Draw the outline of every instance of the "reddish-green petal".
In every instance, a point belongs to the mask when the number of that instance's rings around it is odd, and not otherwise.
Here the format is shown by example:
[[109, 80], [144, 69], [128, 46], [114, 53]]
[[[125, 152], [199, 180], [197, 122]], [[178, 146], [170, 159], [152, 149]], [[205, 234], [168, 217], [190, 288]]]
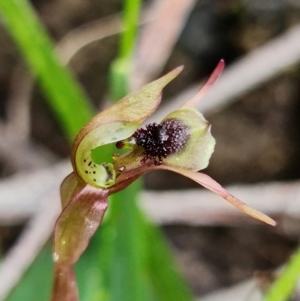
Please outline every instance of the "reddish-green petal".
[[80, 192], [75, 195], [65, 208], [58, 219], [55, 227], [54, 238], [54, 246], [53, 255], [55, 263], [72, 265], [77, 261], [79, 257], [86, 248], [89, 242], [102, 220], [107, 207], [107, 199], [108, 191], [99, 189], [86, 185]]
[[161, 168], [159, 169], [166, 169], [180, 174], [193, 180], [199, 184], [224, 198], [227, 201], [238, 209], [251, 216], [268, 224], [275, 226], [276, 222], [272, 219], [266, 215], [250, 207], [231, 194], [227, 191], [218, 183], [207, 175], [202, 173], [194, 172], [190, 170], [183, 169], [166, 166], [159, 166], [155, 169]]
[[78, 292], [76, 282], [75, 275], [72, 267], [68, 265], [62, 265], [58, 264], [55, 266], [54, 273], [54, 280], [51, 301], [77, 301], [79, 300], [78, 296]]
[[74, 142], [72, 150], [72, 164], [75, 172], [84, 182], [96, 187], [108, 188], [114, 184], [115, 174], [111, 164], [94, 164], [91, 157], [92, 150], [100, 146], [118, 141], [130, 137], [146, 118], [148, 118], [157, 108], [160, 102], [161, 98], [162, 89], [181, 72], [182, 67], [179, 67], [157, 80], [148, 84], [139, 90], [131, 93], [114, 105], [107, 109], [101, 112], [90, 121], [80, 132]]
[[196, 171], [206, 168], [208, 166], [209, 160], [214, 150], [215, 140], [211, 134], [210, 129], [210, 124], [204, 119], [203, 115], [193, 108], [184, 108], [173, 112], [167, 116], [164, 120], [172, 119], [175, 120], [180, 120], [187, 129], [188, 138], [184, 146], [180, 151], [170, 155], [165, 159], [163, 160], [163, 164], [178, 167], [189, 169]]
[[149, 166], [145, 166], [122, 173], [117, 179], [117, 184], [121, 186], [125, 184], [129, 181], [150, 171], [163, 169], [175, 172], [180, 174], [191, 179], [209, 190], [221, 196], [227, 201], [238, 209], [251, 216], [256, 219], [260, 220], [268, 224], [275, 226], [276, 222], [272, 219], [266, 215], [250, 207], [231, 194], [227, 191], [218, 183], [207, 175], [202, 173], [192, 171], [192, 170], [176, 167], [175, 167], [162, 164], [157, 166], [153, 165]]
[[[94, 234], [101, 222], [107, 208], [107, 202], [108, 190], [98, 189], [88, 185], [82, 187], [82, 184], [78, 183], [74, 174], [70, 174], [64, 181], [61, 188], [61, 193], [65, 207], [58, 219], [56, 223], [54, 234], [54, 241], [53, 258], [55, 262], [54, 281], [51, 301], [78, 301], [78, 296], [76, 282], [73, 270], [74, 265], [88, 245], [91, 238]], [[70, 189], [70, 193], [68, 193], [67, 189]]]
[[62, 208], [66, 208], [65, 207], [69, 202], [74, 195], [80, 191], [80, 190], [85, 186], [78, 182], [78, 181], [74, 173], [73, 171], [72, 173], [65, 178], [62, 183], [60, 187], [60, 193]]

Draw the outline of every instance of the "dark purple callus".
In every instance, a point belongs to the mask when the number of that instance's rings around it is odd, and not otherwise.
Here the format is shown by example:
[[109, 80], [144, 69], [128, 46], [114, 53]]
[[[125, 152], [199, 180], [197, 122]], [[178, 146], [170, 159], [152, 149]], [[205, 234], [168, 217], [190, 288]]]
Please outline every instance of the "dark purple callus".
[[189, 136], [188, 131], [188, 127], [183, 124], [182, 121], [174, 119], [164, 120], [161, 124], [153, 123], [148, 125], [144, 128], [139, 129], [131, 136], [135, 139], [136, 145], [143, 147], [144, 151], [140, 156], [144, 158], [140, 161], [143, 166], [149, 160], [156, 165], [160, 165], [162, 163], [163, 159], [170, 155], [178, 152], [183, 149], [187, 142]]

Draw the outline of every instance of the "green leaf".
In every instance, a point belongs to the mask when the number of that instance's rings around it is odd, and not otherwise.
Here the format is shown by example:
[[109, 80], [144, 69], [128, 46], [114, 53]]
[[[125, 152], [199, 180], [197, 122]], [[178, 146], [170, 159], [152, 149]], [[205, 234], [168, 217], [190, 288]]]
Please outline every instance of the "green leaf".
[[192, 297], [177, 268], [170, 250], [164, 240], [163, 236], [158, 228], [149, 222], [137, 205], [137, 203], [131, 199], [132, 195], [132, 190], [136, 191], [137, 181], [125, 190], [113, 196], [110, 205], [110, 209], [109, 216], [101, 227], [98, 238], [102, 247], [98, 257], [99, 266], [103, 269], [103, 285], [107, 294], [103, 293], [107, 297], [100, 300], [107, 301], [132, 301], [139, 300], [152, 301], [156, 300], [165, 301], [191, 301]]
[[[136, 35], [138, 27], [138, 21], [141, 5], [141, 0], [126, 0], [124, 6], [124, 13], [123, 22], [125, 30], [121, 37], [120, 47], [119, 50], [118, 59], [125, 59], [129, 61], [132, 66], [131, 61], [133, 53], [136, 40]], [[131, 69], [126, 69], [129, 71]], [[127, 91], [124, 95], [128, 92]]]
[[[146, 300], [149, 294], [146, 280], [146, 276], [144, 267], [145, 253], [143, 233], [141, 227], [140, 213], [133, 195], [139, 190], [140, 182], [135, 182], [123, 191], [112, 196], [111, 201], [111, 211], [107, 222], [112, 225], [113, 234], [111, 233], [114, 239], [111, 251], [111, 259], [106, 268], [106, 275], [108, 278], [108, 286], [110, 294], [109, 301], [118, 301], [116, 300], [131, 301]], [[101, 260], [101, 267], [104, 263]]]
[[93, 111], [85, 94], [73, 77], [71, 73], [60, 64], [54, 53], [54, 48], [52, 43], [31, 7], [26, 0], [0, 0], [0, 12], [9, 32], [13, 37], [17, 45], [24, 56], [48, 98], [49, 103], [54, 111], [58, 119], [69, 138], [73, 139], [80, 129], [93, 115]]
[[295, 253], [288, 264], [284, 270], [275, 282], [274, 282], [264, 298], [264, 301], [286, 301], [291, 300], [290, 298], [293, 294], [296, 288], [297, 283], [300, 277], [300, 247]]
[[157, 297], [157, 300], [164, 301], [178, 301], [176, 300], [190, 301], [194, 299], [189, 289], [179, 271], [170, 249], [166, 242], [164, 237], [159, 229], [144, 218], [144, 237], [146, 237], [147, 259], [147, 273], [154, 291]]
[[22, 280], [10, 294], [6, 300], [7, 301], [31, 301], [48, 300], [50, 295], [52, 283], [53, 264], [52, 257], [52, 249], [49, 243], [36, 258], [34, 263], [28, 270], [24, 275]]

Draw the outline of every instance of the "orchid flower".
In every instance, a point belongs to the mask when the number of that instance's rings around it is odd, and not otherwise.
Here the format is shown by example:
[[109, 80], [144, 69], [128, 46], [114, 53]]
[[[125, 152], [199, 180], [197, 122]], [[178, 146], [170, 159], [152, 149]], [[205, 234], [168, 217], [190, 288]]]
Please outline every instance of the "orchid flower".
[[[73, 267], [85, 249], [102, 220], [108, 205], [107, 199], [109, 195], [121, 190], [141, 176], [149, 171], [162, 169], [175, 172], [191, 179], [220, 196], [240, 210], [255, 218], [271, 225], [275, 225], [275, 221], [264, 214], [251, 208], [229, 193], [219, 184], [207, 175], [197, 171], [207, 167], [210, 158], [214, 150], [215, 141], [210, 131], [211, 126], [194, 107], [200, 99], [204, 96], [220, 75], [225, 63], [221, 60], [207, 82], [194, 97], [186, 102], [177, 110], [166, 116], [161, 123], [152, 123], [143, 128], [139, 128], [144, 121], [156, 110], [161, 101], [162, 89], [182, 71], [183, 67], [179, 67], [157, 80], [146, 85], [139, 90], [131, 93], [115, 104], [95, 116], [78, 134], [73, 144], [71, 159], [73, 171], [63, 182], [61, 186], [61, 201], [63, 210], [57, 221], [55, 228], [53, 257], [55, 262], [54, 283], [52, 301], [64, 300], [73, 301], [78, 300], [78, 295]], [[95, 150], [101, 146], [114, 143], [118, 149], [129, 150], [121, 155], [112, 154], [111, 162], [96, 163], [93, 156]]]

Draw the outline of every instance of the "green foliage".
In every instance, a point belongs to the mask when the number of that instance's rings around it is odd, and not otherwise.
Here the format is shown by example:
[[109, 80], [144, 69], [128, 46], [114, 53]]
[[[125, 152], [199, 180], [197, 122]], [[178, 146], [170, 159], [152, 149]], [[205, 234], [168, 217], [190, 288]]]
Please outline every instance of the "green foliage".
[[119, 49], [119, 53], [118, 58], [121, 59], [126, 59], [130, 61], [132, 56], [135, 44], [139, 14], [141, 4], [141, 0], [126, 0], [125, 2], [123, 18], [124, 20], [123, 22], [125, 30], [124, 34], [121, 37], [121, 41]]
[[23, 277], [23, 279], [18, 285], [11, 293], [9, 297], [5, 301], [36, 301], [45, 300], [49, 299], [52, 282], [53, 264], [51, 258], [51, 247], [49, 243], [36, 258], [34, 263], [28, 270]]
[[7, 27], [24, 57], [27, 61], [32, 70], [47, 96], [47, 100], [54, 111], [62, 127], [71, 141], [75, 136], [83, 125], [93, 116], [93, 111], [85, 94], [79, 85], [74, 79], [71, 73], [67, 69], [63, 68], [54, 54], [54, 48], [44, 29], [42, 27], [28, 2], [23, 0], [0, 0], [0, 11]]
[[[141, 188], [141, 182], [136, 182], [122, 192], [117, 194], [111, 198], [108, 215], [103, 224], [92, 240], [88, 248], [76, 266], [76, 270], [81, 301], [106, 300], [115, 301], [124, 300], [133, 301], [137, 300], [150, 301], [158, 300], [165, 301], [188, 301], [192, 299], [174, 264], [169, 250], [165, 243], [159, 230], [147, 220], [137, 205], [138, 193]], [[48, 101], [70, 140], [74, 138], [78, 131], [93, 115], [93, 111], [85, 95], [68, 70], [62, 67], [53, 53], [53, 46], [33, 11], [26, 0], [0, 0], [0, 11], [8, 29], [43, 89]], [[137, 21], [140, 5], [140, 0], [127, 0], [125, 5], [124, 22], [126, 30], [121, 39], [119, 58], [112, 64], [111, 73], [111, 95], [113, 99], [118, 99], [128, 93], [128, 80], [137, 27]], [[50, 293], [53, 267], [50, 247], [48, 244], [7, 300], [12, 301], [46, 300]]]
[[[169, 250], [165, 244], [159, 231], [146, 218], [139, 208], [137, 201], [142, 181], [138, 180], [120, 193], [111, 196], [110, 212], [106, 226], [111, 230], [101, 227], [102, 243], [110, 250], [104, 253], [110, 254], [110, 258], [100, 258], [101, 266], [105, 268], [104, 272], [106, 285], [110, 294], [109, 298], [104, 300], [116, 301], [120, 300], [127, 301], [150, 301], [159, 300], [163, 301], [192, 300], [191, 295], [178, 273]], [[117, 100], [125, 96], [128, 92], [131, 62], [133, 53], [140, 1], [136, 0], [128, 0], [125, 5], [124, 20], [125, 31], [121, 38], [121, 44], [118, 58], [112, 63], [110, 73], [110, 92], [112, 99]]]
[[285, 269], [278, 278], [272, 285], [270, 289], [265, 296], [264, 301], [288, 301], [293, 294], [296, 285], [299, 280], [300, 276], [300, 247], [292, 258], [288, 264]]

